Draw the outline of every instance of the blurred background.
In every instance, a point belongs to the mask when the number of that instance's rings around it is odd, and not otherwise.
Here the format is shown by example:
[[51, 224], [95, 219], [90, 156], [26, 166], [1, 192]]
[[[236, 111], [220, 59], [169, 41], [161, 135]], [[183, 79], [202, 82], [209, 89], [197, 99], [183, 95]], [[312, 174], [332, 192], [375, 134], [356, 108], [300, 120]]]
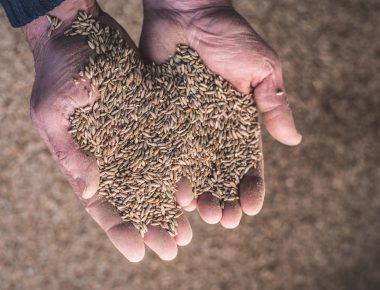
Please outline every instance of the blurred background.
[[[111, 244], [106, 236], [84, 210], [50, 156], [48, 151], [31, 125], [29, 114], [29, 99], [34, 73], [32, 56], [20, 30], [11, 28], [3, 12], [0, 14], [0, 289], [228, 289], [364, 289], [380, 289], [380, 145], [380, 79], [380, 3], [375, 0], [328, 1], [301, 1], [293, 0], [275, 1], [241, 0], [235, 2], [236, 8], [275, 49], [282, 58], [285, 78], [298, 126], [304, 137], [303, 143], [297, 148], [288, 148], [276, 142], [264, 131], [267, 195], [263, 211], [256, 217], [244, 217], [241, 226], [234, 230], [225, 230], [219, 225], [213, 226], [202, 223], [196, 212], [188, 215], [193, 225], [194, 237], [192, 244], [180, 249], [178, 258], [171, 262], [162, 262], [151, 250], [140, 264], [129, 263]], [[100, 5], [124, 26], [137, 43], [142, 21], [141, 0], [102, 0]]]

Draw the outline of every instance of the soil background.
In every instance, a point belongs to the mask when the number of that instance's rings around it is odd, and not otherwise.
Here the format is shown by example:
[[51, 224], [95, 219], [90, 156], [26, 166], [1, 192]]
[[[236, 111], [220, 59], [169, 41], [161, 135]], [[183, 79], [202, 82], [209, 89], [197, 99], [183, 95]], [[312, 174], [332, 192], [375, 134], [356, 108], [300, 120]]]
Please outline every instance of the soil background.
[[[180, 249], [178, 258], [171, 262], [161, 262], [152, 251], [148, 251], [145, 259], [139, 264], [131, 264], [115, 249], [106, 236], [84, 210], [32, 126], [29, 115], [29, 99], [34, 73], [32, 56], [20, 30], [11, 28], [3, 12], [0, 14], [0, 289], [142, 289], [206, 289], [210, 290], [223, 289], [335, 289], [380, 289], [380, 145], [380, 79], [380, 4], [377, 0], [357, 1], [235, 0], [235, 7], [277, 51], [283, 60], [284, 76], [298, 126], [304, 137], [303, 143], [295, 149], [278, 144], [264, 131], [264, 141], [267, 195], [263, 211], [256, 217], [244, 217], [240, 227], [232, 231], [203, 223], [196, 212], [188, 215], [193, 225], [194, 237], [192, 244]], [[124, 25], [134, 40], [138, 41], [142, 19], [141, 0], [102, 0], [102, 7]]]

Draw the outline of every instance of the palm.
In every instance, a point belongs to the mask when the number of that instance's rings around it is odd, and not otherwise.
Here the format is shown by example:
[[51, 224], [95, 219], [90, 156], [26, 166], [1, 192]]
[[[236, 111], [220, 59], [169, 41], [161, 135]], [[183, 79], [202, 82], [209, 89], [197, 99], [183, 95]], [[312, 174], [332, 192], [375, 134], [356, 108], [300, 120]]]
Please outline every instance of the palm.
[[[148, 61], [163, 62], [175, 52], [176, 44], [181, 43], [187, 44], [197, 51], [205, 64], [213, 71], [228, 80], [241, 92], [250, 93], [252, 88], [255, 87], [256, 100], [259, 108], [264, 114], [266, 125], [270, 133], [281, 142], [291, 145], [299, 142], [299, 135], [295, 130], [290, 110], [285, 100], [285, 94], [275, 94], [284, 91], [282, 80], [280, 64], [276, 54], [232, 7], [228, 5], [195, 9], [170, 9], [159, 7], [153, 7], [149, 4], [145, 6], [144, 17], [144, 23], [140, 43], [140, 49], [142, 54]], [[264, 183], [263, 162], [257, 169], [251, 169], [241, 182], [240, 187], [240, 204], [229, 202], [224, 209], [219, 208], [216, 198], [208, 194], [203, 194], [198, 198], [197, 205], [200, 215], [207, 223], [216, 223], [220, 221], [222, 225], [228, 228], [236, 227], [240, 221], [242, 211], [250, 215], [257, 214], [262, 207], [264, 194]]]
[[[46, 19], [38, 19], [39, 23], [32, 24], [41, 28], [42, 37], [29, 37], [35, 60], [35, 67], [36, 75], [31, 98], [31, 113], [34, 124], [75, 191], [89, 213], [107, 234], [116, 247], [129, 259], [133, 261], [139, 261], [144, 255], [144, 242], [155, 251], [164, 259], [171, 259], [175, 257], [177, 250], [177, 244], [182, 245], [187, 244], [191, 238], [191, 229], [186, 219], [182, 216], [178, 222], [178, 235], [175, 240], [163, 230], [156, 228], [151, 228], [143, 240], [137, 231], [131, 224], [123, 222], [113, 207], [106, 200], [98, 198], [96, 193], [99, 185], [99, 171], [94, 157], [88, 155], [77, 146], [68, 131], [70, 126], [69, 117], [76, 108], [92, 104], [97, 98], [96, 94], [89, 95], [90, 88], [89, 83], [80, 82], [75, 86], [73, 79], [78, 78], [78, 73], [93, 53], [84, 37], [79, 36], [67, 37], [62, 34], [71, 24], [66, 22], [48, 38], [45, 34], [49, 24]], [[111, 17], [104, 13], [96, 5], [88, 10], [103, 23], [118, 30], [131, 47], [135, 47], [127, 34]], [[38, 43], [34, 42], [38, 38]]]
[[209, 8], [205, 11], [200, 12], [194, 11], [180, 13], [171, 11], [149, 10], [145, 12], [145, 18], [140, 45], [142, 55], [152, 60], [162, 62], [168, 58], [173, 52], [177, 43], [183, 42], [189, 45], [199, 53], [203, 61], [211, 70], [227, 79], [240, 90], [248, 93], [251, 86], [259, 83], [272, 72], [276, 54], [232, 7], [225, 7], [221, 8]]

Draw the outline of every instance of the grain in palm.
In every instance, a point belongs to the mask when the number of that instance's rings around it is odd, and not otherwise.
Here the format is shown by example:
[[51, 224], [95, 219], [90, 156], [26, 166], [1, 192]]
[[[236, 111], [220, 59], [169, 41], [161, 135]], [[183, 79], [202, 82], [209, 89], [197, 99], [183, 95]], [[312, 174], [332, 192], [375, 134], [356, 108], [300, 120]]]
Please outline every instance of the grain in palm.
[[223, 206], [224, 202], [239, 199], [238, 186], [240, 180], [250, 167], [256, 167], [261, 157], [259, 144], [260, 134], [256, 108], [252, 96], [239, 93], [226, 81], [212, 72], [204, 65], [196, 52], [186, 45], [178, 45], [175, 54], [164, 64], [144, 64], [135, 51], [121, 37], [117, 31], [96, 21], [91, 15], [81, 12], [69, 30], [64, 33], [68, 36], [86, 35], [88, 45], [94, 52], [87, 64], [79, 74], [80, 79], [90, 81], [91, 89], [90, 94], [97, 93], [99, 97], [92, 107], [78, 108], [70, 118], [71, 126], [70, 132], [81, 148], [95, 155], [100, 171], [100, 181], [99, 194], [116, 207], [124, 220], [132, 223], [140, 232], [142, 236], [147, 232], [147, 225], [160, 226], [165, 229], [172, 235], [176, 235], [177, 219], [182, 213], [175, 199], [176, 183], [183, 176], [187, 177], [192, 184], [194, 196], [208, 191], [218, 198]]

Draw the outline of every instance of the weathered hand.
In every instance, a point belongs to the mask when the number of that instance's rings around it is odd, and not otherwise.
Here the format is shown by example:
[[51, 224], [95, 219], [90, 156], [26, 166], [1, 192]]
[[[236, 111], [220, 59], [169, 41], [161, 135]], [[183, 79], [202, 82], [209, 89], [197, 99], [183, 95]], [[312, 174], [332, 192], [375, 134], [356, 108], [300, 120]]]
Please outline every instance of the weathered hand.
[[[253, 87], [258, 108], [263, 114], [265, 125], [270, 134], [279, 141], [287, 145], [296, 145], [300, 143], [301, 136], [296, 129], [290, 108], [287, 102], [282, 76], [281, 66], [278, 56], [239, 14], [234, 10], [230, 1], [226, 0], [185, 0], [181, 1], [171, 0], [144, 0], [144, 23], [140, 43], [140, 50], [144, 58], [150, 61], [163, 62], [170, 56], [174, 54], [176, 43], [182, 43], [187, 44], [197, 51], [205, 64], [214, 72], [220, 75], [229, 81], [240, 91], [244, 93], [250, 93]], [[239, 223], [243, 212], [249, 215], [256, 215], [262, 207], [264, 196], [264, 181], [263, 162], [257, 169], [251, 169], [240, 183], [240, 202], [227, 202], [223, 211], [219, 206], [218, 200], [209, 194], [202, 194], [195, 203], [194, 199], [188, 207], [191, 211], [197, 205], [200, 216], [208, 223], [220, 223], [227, 228], [235, 228]], [[191, 192], [188, 188], [185, 192]]]
[[[137, 230], [130, 224], [123, 222], [113, 207], [106, 200], [98, 198], [97, 191], [99, 183], [99, 173], [95, 158], [86, 154], [74, 142], [68, 130], [69, 126], [68, 117], [73, 113], [75, 108], [87, 106], [96, 100], [96, 95], [89, 97], [87, 91], [90, 84], [82, 82], [75, 86], [73, 80], [93, 52], [89, 47], [85, 38], [81, 36], [65, 36], [64, 31], [68, 29], [79, 11], [86, 11], [107, 25], [116, 28], [132, 47], [136, 47], [125, 31], [108, 15], [101, 11], [95, 0], [67, 0], [48, 14], [57, 17], [63, 21], [62, 25], [48, 37], [47, 32], [50, 25], [46, 17], [41, 17], [29, 24], [23, 28], [34, 55], [36, 75], [31, 98], [31, 115], [34, 124], [75, 191], [89, 213], [105, 232], [116, 247], [131, 261], [138, 261], [143, 258], [145, 251], [144, 242], [158, 254], [161, 258], [166, 260], [173, 259], [177, 252], [177, 245], [184, 245], [190, 242], [192, 234], [188, 221], [183, 215], [179, 218], [178, 234], [174, 240], [167, 232], [157, 227], [151, 227], [143, 240]], [[179, 200], [180, 205], [183, 200]]]

